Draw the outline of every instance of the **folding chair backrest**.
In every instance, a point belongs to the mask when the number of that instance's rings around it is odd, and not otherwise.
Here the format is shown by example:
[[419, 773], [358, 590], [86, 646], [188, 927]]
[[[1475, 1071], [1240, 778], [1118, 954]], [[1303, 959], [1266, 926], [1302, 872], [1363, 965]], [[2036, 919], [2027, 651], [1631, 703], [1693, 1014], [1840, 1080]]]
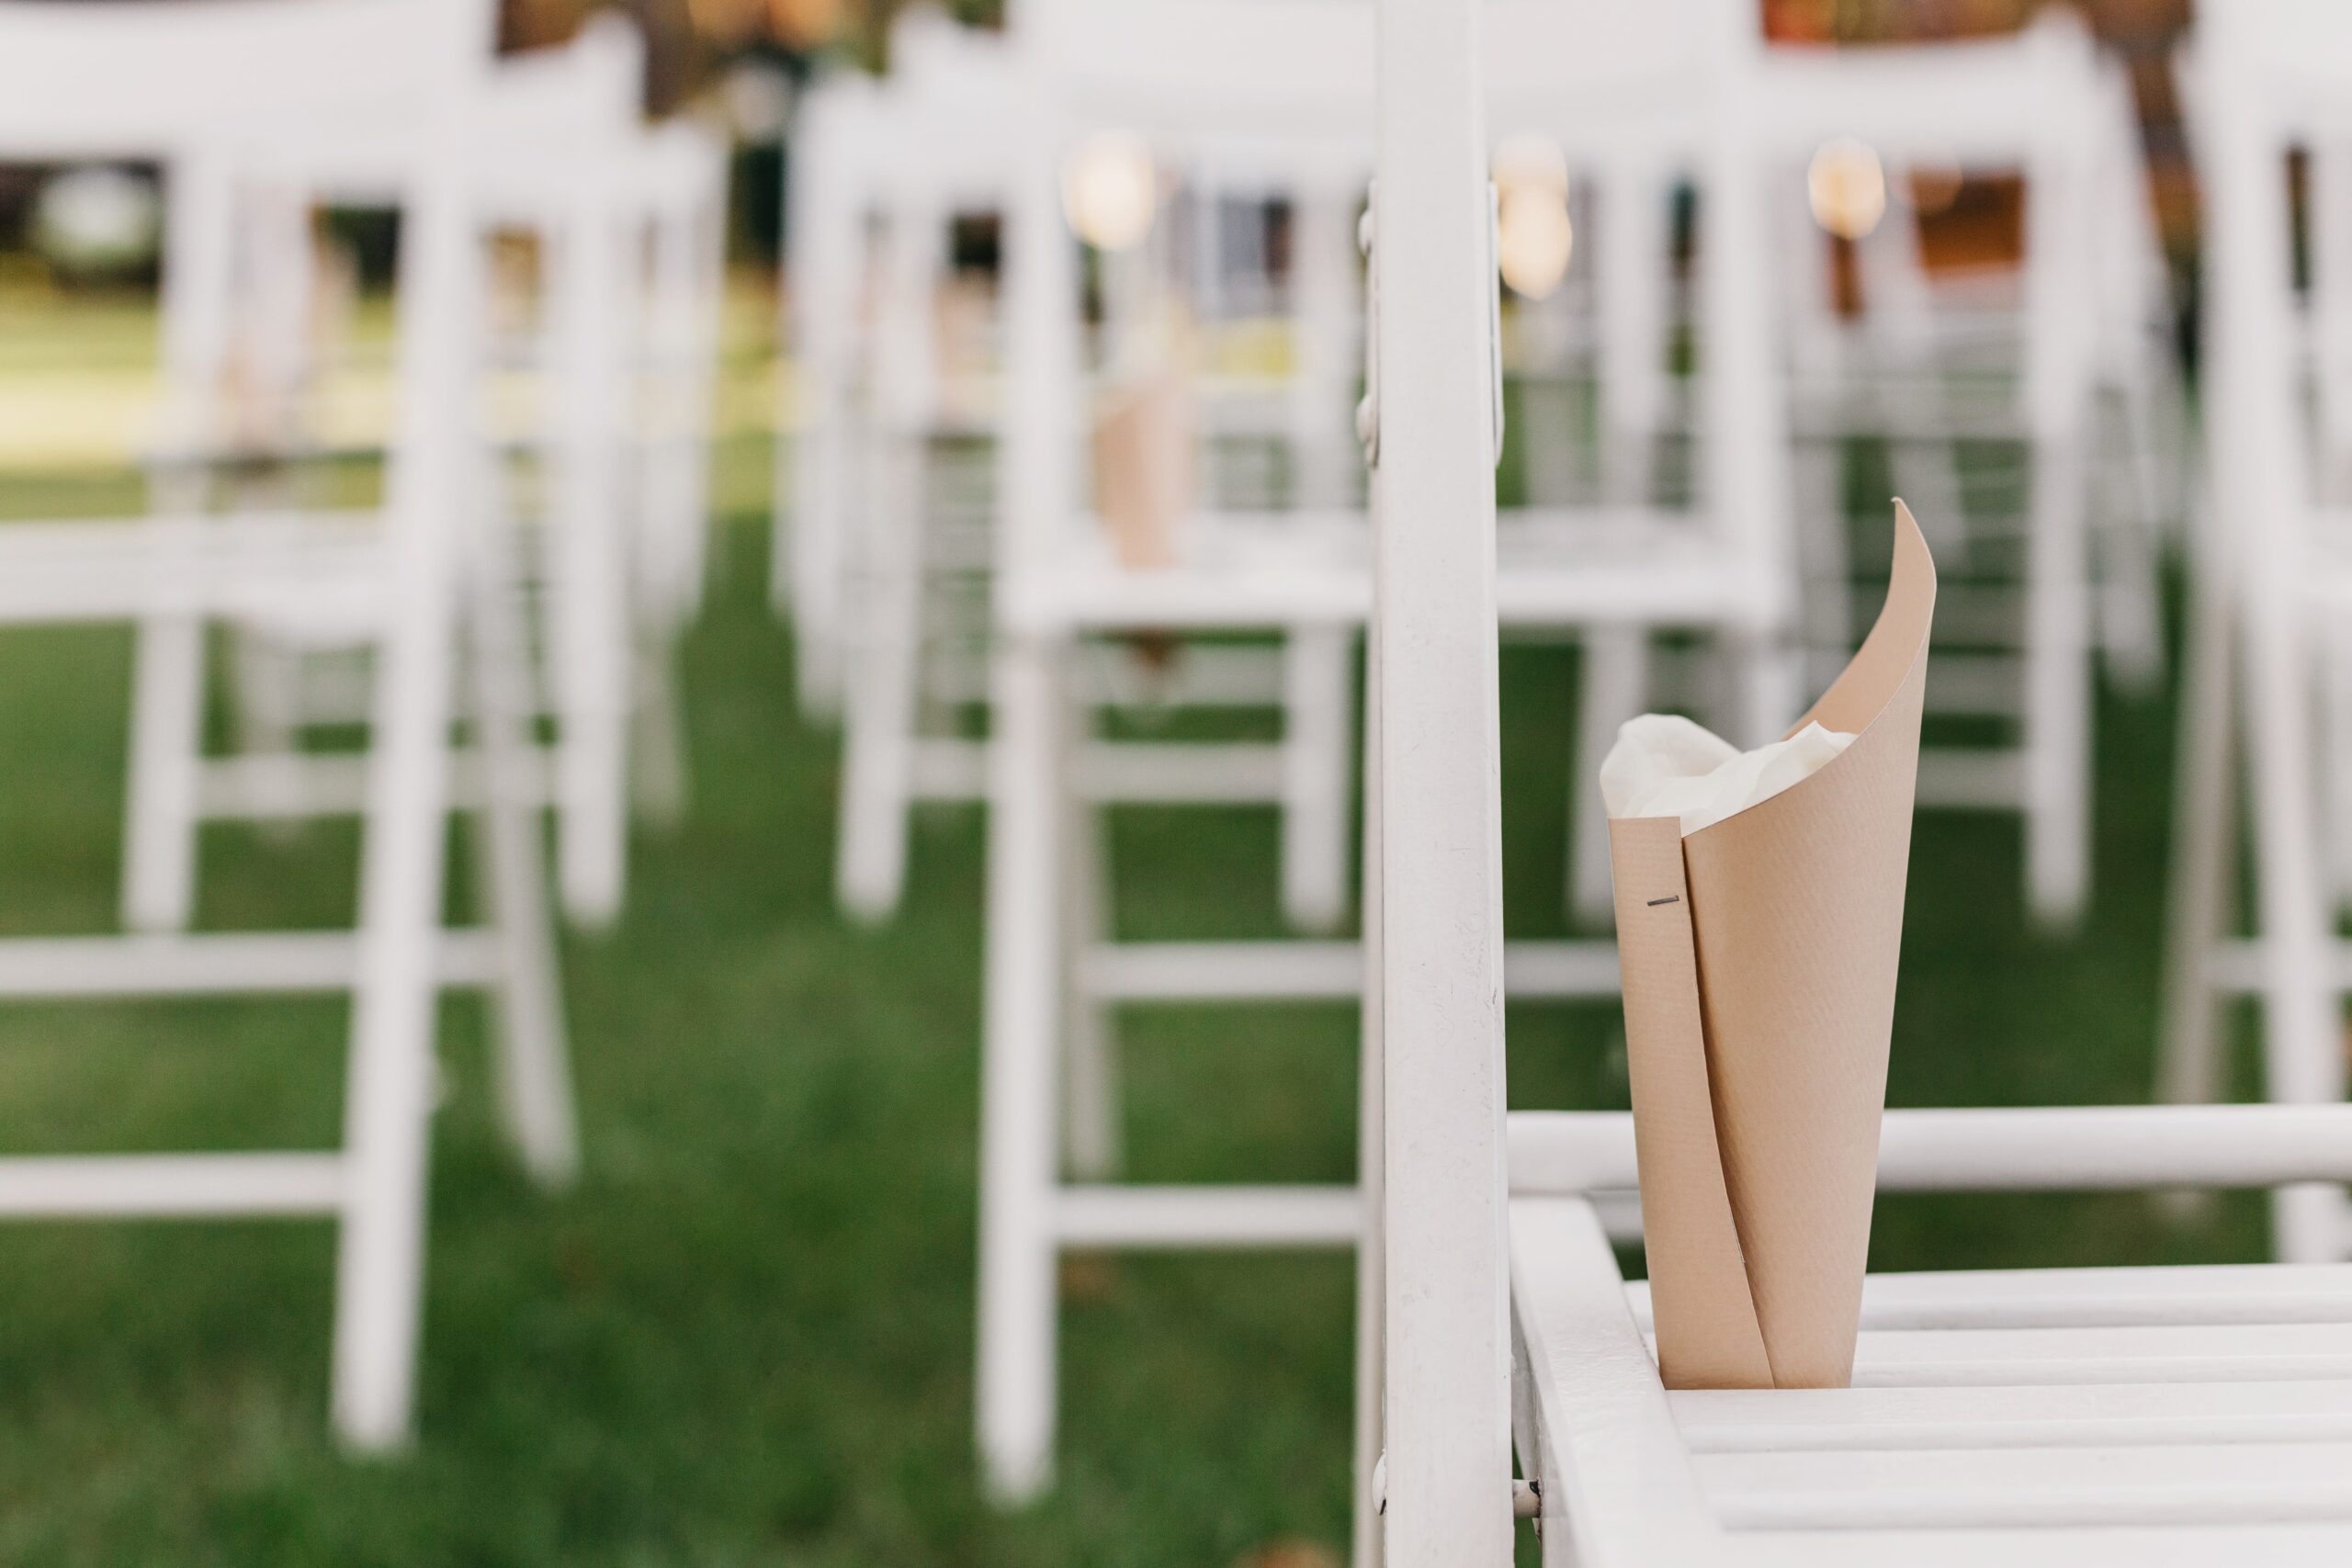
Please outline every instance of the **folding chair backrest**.
[[2352, 15], [2318, 0], [2249, 0], [2205, 17], [2187, 67], [2205, 198], [2207, 423], [2211, 439], [2217, 498], [2250, 570], [2294, 581], [2312, 514], [2311, 457], [2302, 445], [2293, 305], [2294, 271], [2287, 157], [2297, 149], [2314, 152], [2314, 264], [2312, 283], [2321, 321], [2340, 310], [2341, 260], [2330, 249], [2342, 216], [2330, 180], [2352, 148], [2352, 117], [2342, 107], [2352, 90]]
[[2032, 25], [2012, 34], [1967, 40], [1831, 47], [1779, 44], [1763, 51], [1766, 120], [1758, 130], [1783, 150], [1803, 153], [1830, 136], [1853, 135], [1890, 158], [2012, 168], [2043, 147], [2072, 153], [2099, 106], [2093, 44], [2079, 21], [2067, 12], [2046, 12]]
[[1482, 16], [1487, 115], [1495, 136], [1536, 130], [1561, 141], [1572, 158], [1633, 141], [1674, 146], [1695, 157], [1702, 127], [1713, 108], [1707, 91], [1729, 42], [1721, 30], [1741, 24], [1707, 0], [1661, 0], [1657, 5], [1628, 6], [1582, 0], [1488, 0]]
[[635, 24], [614, 13], [602, 13], [590, 19], [575, 37], [562, 45], [501, 59], [483, 111], [483, 133], [506, 144], [537, 144], [585, 131], [594, 134], [633, 124], [639, 117], [645, 57], [643, 35]]
[[421, 107], [453, 103], [461, 73], [485, 69], [491, 48], [491, 9], [478, 0], [102, 0], [66, 6], [8, 0], [0, 11], [0, 155], [22, 160], [157, 156], [197, 134], [216, 135], [242, 126], [260, 133], [301, 116], [379, 106], [415, 119]]
[[1370, 113], [1373, 36], [1372, 9], [1363, 0], [1018, 0], [1012, 17], [1013, 37], [1029, 65], [1054, 86], [1062, 109], [1082, 126], [1116, 125], [1152, 139], [1207, 137], [1203, 107], [1216, 107], [1216, 140], [1252, 134], [1295, 135], [1337, 131], [1360, 141]]
[[[1627, 209], [1645, 201], [1662, 206], [1678, 182], [1697, 187], [1697, 376], [1700, 401], [1699, 496], [1702, 524], [1747, 561], [1759, 628], [1780, 626], [1793, 607], [1794, 561], [1784, 412], [1778, 388], [1759, 128], [1769, 114], [1759, 28], [1751, 7], [1702, 0], [1629, 7], [1580, 0], [1497, 0], [1482, 8], [1488, 119], [1496, 134], [1531, 130], [1560, 144], [1571, 164], [1593, 170], [1605, 190], [1603, 246], [1626, 243]], [[1617, 344], [1628, 287], [1660, 288], [1672, 263], [1670, 231], [1654, 207], [1653, 254], [1617, 254], [1602, 282], [1602, 416], [1616, 429], [1649, 433], [1664, 405], [1667, 346], [1662, 307], [1638, 343]]]
[[[409, 1430], [423, 1232], [422, 1209], [447, 808], [446, 773], [455, 658], [472, 302], [467, 156], [493, 37], [489, 0], [179, 0], [171, 4], [53, 4], [0, 3], [0, 159], [170, 158], [196, 139], [266, 150], [337, 108], [359, 105], [414, 129], [400, 176], [399, 408], [385, 488], [383, 553], [371, 557], [370, 599], [381, 613], [361, 865], [344, 1149], [326, 1168], [341, 1231], [333, 1403], [344, 1437], [371, 1449], [395, 1444]], [[201, 611], [272, 564], [259, 548], [232, 572], [214, 556], [183, 577], [171, 570], [218, 530], [164, 524], [61, 525], [67, 545], [104, 536], [96, 558], [128, 565], [72, 612], [81, 619], [136, 619], [165, 582]], [[194, 1204], [198, 1212], [299, 1212], [319, 1199], [215, 1155], [222, 1182]], [[148, 1168], [144, 1179], [173, 1181], [171, 1171]], [[360, 569], [338, 562], [338, 587]]]
[[[2051, 10], [2017, 33], [1981, 39], [1831, 48], [1777, 46], [1764, 51], [1756, 133], [1784, 191], [1795, 191], [1794, 173], [1833, 139], [1851, 138], [1868, 146], [1893, 175], [1915, 167], [2022, 175], [2026, 181], [2022, 356], [2026, 407], [2040, 432], [2061, 435], [2081, 420], [2099, 319], [2096, 268], [2106, 215], [2099, 206], [2101, 175], [2111, 168], [2113, 79], [2103, 72], [2087, 32], [2072, 14]], [[1917, 231], [1906, 213], [1893, 212], [1861, 243], [1865, 306], [1922, 310], [1925, 282]], [[1826, 244], [1800, 203], [1782, 202], [1778, 230], [1816, 262], [1790, 278], [1798, 310], [1818, 319], [1829, 311]]]
[[[397, 346], [403, 394], [387, 491], [396, 510], [419, 494], [447, 500], [454, 427], [445, 416], [462, 375], [463, 257], [455, 247], [468, 135], [492, 55], [494, 9], [486, 0], [110, 0], [67, 6], [10, 0], [0, 4], [0, 159], [170, 158], [201, 143], [216, 152], [288, 142], [322, 117], [361, 115], [413, 128], [414, 142], [394, 175], [402, 198], [418, 208], [401, 249], [403, 306]], [[171, 255], [171, 246], [190, 226], [169, 227], [165, 266], [196, 269], [226, 289], [225, 228], [210, 228], [201, 255]], [[414, 474], [415, 460], [430, 461], [434, 474]]]

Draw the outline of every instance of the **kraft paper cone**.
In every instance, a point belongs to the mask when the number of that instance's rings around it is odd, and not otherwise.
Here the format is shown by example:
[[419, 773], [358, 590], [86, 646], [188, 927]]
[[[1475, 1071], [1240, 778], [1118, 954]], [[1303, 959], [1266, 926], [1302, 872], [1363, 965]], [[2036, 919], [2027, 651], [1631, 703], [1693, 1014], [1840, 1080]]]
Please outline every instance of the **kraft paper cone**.
[[1192, 507], [1194, 468], [1194, 419], [1188, 381], [1174, 370], [1142, 377], [1108, 394], [1095, 428], [1093, 447], [1097, 508], [1121, 565], [1136, 570], [1162, 569], [1176, 564], [1178, 527]]
[[1674, 817], [1612, 820], [1611, 851], [1644, 1226], [1660, 1372], [1668, 1387], [1838, 1387], [1850, 1381], [1870, 1228], [1898, 962], [1935, 570], [1910, 512], [1897, 502], [1894, 568], [1884, 609], [1855, 658], [1804, 720], [1858, 736], [1845, 752], [1790, 788], [1685, 839]]

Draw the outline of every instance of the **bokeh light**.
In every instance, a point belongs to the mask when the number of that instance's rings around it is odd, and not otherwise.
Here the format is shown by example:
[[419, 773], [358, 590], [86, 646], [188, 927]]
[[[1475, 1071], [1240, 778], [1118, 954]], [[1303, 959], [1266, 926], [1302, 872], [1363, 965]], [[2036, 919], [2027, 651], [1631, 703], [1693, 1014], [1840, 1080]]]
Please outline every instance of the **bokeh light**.
[[1884, 168], [1876, 152], [1867, 144], [1851, 137], [1839, 137], [1824, 143], [1815, 153], [1807, 172], [1807, 187], [1812, 215], [1823, 229], [1840, 239], [1858, 240], [1872, 232], [1884, 217], [1888, 197]]
[[1498, 264], [1503, 279], [1514, 292], [1526, 299], [1542, 299], [1553, 292], [1565, 277], [1573, 254], [1574, 230], [1565, 197], [1537, 186], [1522, 185], [1504, 191], [1499, 212]]
[[1104, 251], [1123, 251], [1139, 243], [1151, 229], [1158, 207], [1157, 174], [1148, 145], [1138, 136], [1122, 130], [1096, 133], [1073, 152], [1063, 170], [1063, 199], [1066, 217], [1073, 231], [1089, 244]]

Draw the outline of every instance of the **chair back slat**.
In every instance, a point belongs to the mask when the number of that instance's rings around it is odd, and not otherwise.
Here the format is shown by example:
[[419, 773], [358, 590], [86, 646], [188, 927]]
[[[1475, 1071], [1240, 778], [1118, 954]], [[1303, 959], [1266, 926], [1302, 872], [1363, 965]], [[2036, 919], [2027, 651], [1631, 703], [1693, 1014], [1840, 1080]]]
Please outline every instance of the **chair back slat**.
[[1476, 0], [1381, 0], [1372, 375], [1379, 434], [1374, 477], [1376, 604], [1370, 635], [1376, 748], [1367, 765], [1378, 830], [1378, 903], [1365, 911], [1380, 962], [1371, 975], [1384, 1080], [1382, 1232], [1386, 1554], [1399, 1568], [1509, 1562], [1512, 1548], [1502, 1122], [1504, 1109], [1497, 627], [1494, 591], [1494, 273]]

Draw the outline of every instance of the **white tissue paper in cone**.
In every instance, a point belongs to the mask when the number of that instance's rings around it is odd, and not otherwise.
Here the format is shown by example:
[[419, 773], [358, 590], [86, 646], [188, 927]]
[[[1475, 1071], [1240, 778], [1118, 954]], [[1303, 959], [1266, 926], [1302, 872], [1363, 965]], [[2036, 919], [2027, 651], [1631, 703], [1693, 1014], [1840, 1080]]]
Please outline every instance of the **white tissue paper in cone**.
[[1612, 818], [1677, 816], [1685, 835], [1701, 830], [1778, 794], [1812, 774], [1845, 750], [1856, 737], [1810, 723], [1788, 739], [1744, 752], [1691, 720], [1675, 715], [1643, 715], [1624, 723], [1599, 773], [1606, 813]]

